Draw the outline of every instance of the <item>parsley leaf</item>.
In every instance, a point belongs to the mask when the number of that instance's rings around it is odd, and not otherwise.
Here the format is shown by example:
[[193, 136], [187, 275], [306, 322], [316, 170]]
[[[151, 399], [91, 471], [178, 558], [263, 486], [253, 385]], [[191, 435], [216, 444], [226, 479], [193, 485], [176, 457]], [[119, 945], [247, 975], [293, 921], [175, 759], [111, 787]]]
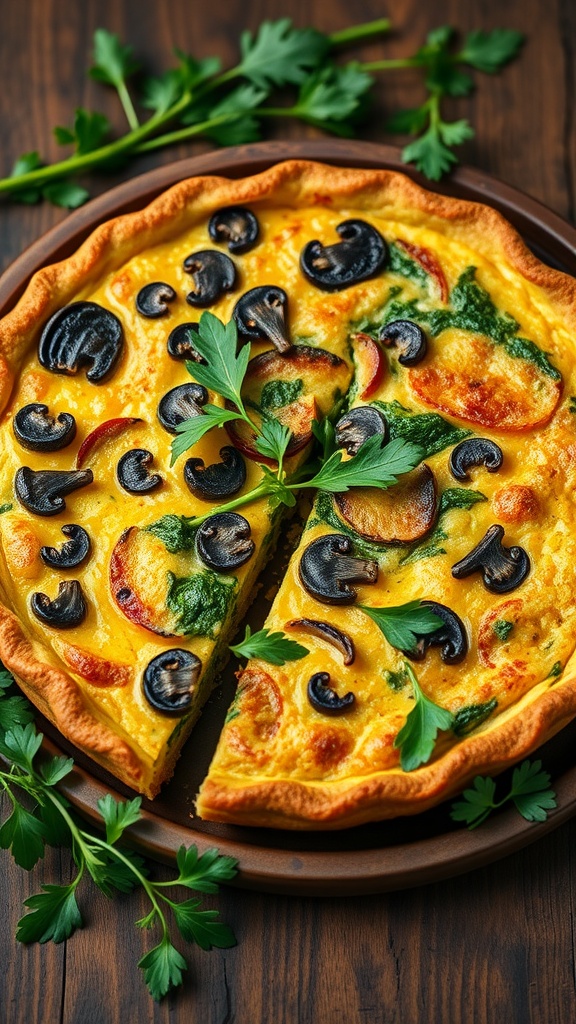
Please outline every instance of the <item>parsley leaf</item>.
[[514, 769], [511, 787], [508, 793], [499, 801], [495, 801], [496, 785], [493, 779], [480, 776], [474, 778], [472, 788], [463, 791], [462, 799], [453, 803], [451, 813], [452, 820], [466, 822], [469, 829], [477, 828], [489, 815], [493, 810], [499, 808], [509, 802], [513, 802], [519, 812], [527, 821], [541, 822], [547, 819], [548, 811], [556, 807], [556, 795], [550, 787], [551, 778], [548, 772], [542, 770], [542, 760], [533, 761], [527, 760]]
[[67, 886], [44, 885], [41, 892], [24, 901], [24, 905], [31, 908], [32, 912], [22, 917], [18, 923], [17, 940], [25, 944], [33, 942], [43, 943], [50, 940], [59, 943], [69, 938], [76, 929], [82, 927], [83, 922], [75, 897], [76, 882]]
[[267, 629], [262, 629], [253, 634], [247, 624], [244, 640], [235, 645], [230, 645], [230, 650], [238, 657], [259, 658], [274, 665], [282, 665], [287, 662], [301, 659], [309, 653], [308, 649], [285, 636], [283, 632], [271, 632]]
[[89, 198], [89, 191], [73, 182], [61, 181], [44, 186], [42, 190], [42, 196], [55, 205], [68, 209], [75, 209], [84, 204]]
[[433, 633], [443, 625], [443, 620], [418, 600], [414, 600], [399, 606], [393, 606], [382, 608], [376, 608], [363, 605], [358, 605], [376, 624], [390, 644], [395, 648], [406, 653], [414, 652], [419, 635]]
[[238, 413], [207, 403], [202, 410], [202, 414], [192, 417], [178, 424], [176, 428], [177, 433], [171, 445], [171, 466], [175, 463], [178, 457], [195, 445], [207, 432], [216, 427], [222, 426], [226, 423], [238, 419]]
[[276, 461], [280, 464], [282, 463], [291, 438], [291, 430], [274, 417], [263, 421], [260, 429], [260, 433], [255, 443], [255, 447], [258, 452], [265, 457], [270, 458]]
[[486, 32], [480, 30], [471, 32], [466, 36], [463, 48], [458, 55], [458, 59], [487, 74], [495, 74], [517, 55], [524, 41], [524, 36], [517, 31], [506, 29], [496, 29]]
[[0, 847], [4, 849], [10, 849], [16, 864], [29, 871], [44, 854], [44, 842], [42, 825], [37, 818], [14, 800], [12, 814], [3, 824], [0, 830]]
[[106, 838], [108, 843], [112, 845], [120, 838], [127, 827], [139, 820], [142, 800], [140, 796], [128, 801], [116, 801], [111, 794], [107, 794], [99, 800], [97, 805], [106, 826]]
[[180, 985], [182, 981], [182, 972], [187, 969], [186, 961], [180, 952], [173, 945], [165, 934], [160, 943], [143, 956], [137, 965], [143, 970], [145, 982], [153, 998], [157, 1001], [161, 1000], [171, 988]]
[[394, 739], [394, 747], [400, 749], [400, 761], [402, 769], [407, 772], [413, 771], [430, 760], [435, 746], [438, 731], [451, 729], [453, 716], [451, 712], [435, 703], [423, 693], [418, 683], [417, 677], [409, 664], [405, 662], [405, 669], [412, 683], [415, 702], [414, 706], [408, 715], [405, 724]]
[[41, 765], [40, 771], [44, 784], [49, 787], [54, 786], [71, 772], [73, 768], [73, 759], [62, 756], [56, 756]]
[[228, 926], [217, 920], [218, 914], [217, 910], [198, 910], [201, 900], [196, 898], [173, 905], [173, 910], [177, 925], [182, 937], [188, 941], [195, 942], [204, 950], [208, 951], [213, 948], [228, 948], [236, 945], [236, 939], [233, 932]]
[[[362, 101], [372, 86], [373, 78], [356, 63], [350, 63], [342, 67], [330, 66], [322, 68], [307, 77], [302, 83], [296, 104], [287, 110], [291, 115], [321, 126], [338, 134], [342, 131], [341, 122], [346, 121], [361, 109]], [[352, 134], [349, 126], [345, 134]]]
[[422, 460], [422, 450], [414, 444], [399, 439], [393, 440], [383, 447], [381, 436], [374, 436], [367, 439], [353, 457], [344, 461], [340, 452], [333, 453], [313, 478], [307, 482], [306, 486], [332, 492], [344, 492], [353, 486], [387, 488], [396, 482], [398, 476], [413, 469]]
[[182, 844], [177, 853], [176, 858], [179, 874], [174, 883], [205, 893], [215, 893], [220, 883], [231, 880], [237, 873], [237, 862], [234, 858], [219, 854], [217, 848], [209, 848], [200, 857], [196, 846], [186, 847]]
[[321, 63], [329, 49], [329, 40], [325, 35], [313, 29], [296, 29], [289, 18], [283, 18], [276, 21], [263, 21], [254, 37], [249, 31], [243, 32], [240, 38], [241, 60], [236, 73], [252, 80], [257, 87], [265, 89], [270, 85], [281, 86], [288, 84], [299, 84], [305, 80], [309, 72]]
[[206, 363], [187, 363], [187, 367], [198, 383], [210, 389], [236, 405], [239, 409], [243, 408], [240, 391], [250, 356], [250, 345], [243, 345], [237, 355], [237, 326], [232, 318], [226, 325], [208, 310], [201, 314], [197, 332], [194, 336], [194, 347]]
[[102, 114], [97, 112], [91, 112], [83, 108], [78, 108], [75, 113], [74, 125], [72, 129], [58, 126], [54, 130], [54, 134], [58, 142], [63, 145], [68, 144], [74, 144], [76, 152], [80, 154], [88, 153], [100, 147], [110, 130], [109, 120]]
[[90, 69], [89, 73], [92, 78], [118, 89], [122, 84], [138, 70], [138, 65], [133, 56], [133, 47], [121, 44], [118, 36], [103, 29], [97, 29], [94, 33], [94, 64]]

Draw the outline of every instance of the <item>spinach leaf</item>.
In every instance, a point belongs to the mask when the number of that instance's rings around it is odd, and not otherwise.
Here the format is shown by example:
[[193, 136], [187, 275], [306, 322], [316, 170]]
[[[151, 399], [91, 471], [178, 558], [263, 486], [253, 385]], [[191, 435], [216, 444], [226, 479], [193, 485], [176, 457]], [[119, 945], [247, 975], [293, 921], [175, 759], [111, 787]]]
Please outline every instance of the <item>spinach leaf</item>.
[[437, 413], [414, 413], [404, 407], [397, 401], [388, 402], [374, 401], [373, 405], [381, 410], [388, 422], [391, 439], [400, 438], [416, 444], [424, 450], [424, 458], [428, 458], [446, 448], [454, 445], [471, 435], [472, 431], [454, 426]]
[[178, 633], [189, 636], [204, 636], [214, 639], [229, 610], [238, 581], [232, 577], [223, 577], [209, 570], [205, 570], [187, 577], [178, 578], [173, 573], [169, 573], [169, 589], [167, 599], [168, 608], [178, 616], [177, 629]]

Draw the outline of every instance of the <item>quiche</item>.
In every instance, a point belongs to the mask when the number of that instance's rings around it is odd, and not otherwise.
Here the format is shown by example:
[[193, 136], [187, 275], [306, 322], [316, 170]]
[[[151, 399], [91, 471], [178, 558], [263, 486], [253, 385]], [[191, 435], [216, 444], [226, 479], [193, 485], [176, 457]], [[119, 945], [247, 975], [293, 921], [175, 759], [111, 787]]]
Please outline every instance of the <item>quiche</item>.
[[[313, 505], [264, 627], [301, 644], [293, 660], [253, 656], [239, 675], [238, 689], [196, 804], [200, 817], [232, 823], [306, 829], [341, 828], [425, 809], [455, 793], [476, 773], [495, 773], [533, 750], [576, 715], [575, 630], [576, 284], [537, 260], [501, 216], [487, 207], [430, 194], [402, 175], [290, 161], [247, 179], [199, 178], [179, 183], [145, 209], [101, 225], [71, 258], [37, 273], [16, 308], [0, 324], [0, 397], [3, 462], [0, 468], [0, 657], [35, 704], [73, 743], [130, 786], [151, 798], [170, 776], [252, 599], [255, 586], [286, 522], [288, 495], [316, 481]], [[437, 724], [425, 755], [408, 756], [406, 727], [432, 707]], [[369, 467], [397, 457], [397, 471], [375, 486]], [[354, 484], [325, 486], [328, 462]], [[210, 333], [228, 341], [213, 364]], [[241, 401], [230, 382], [241, 369]], [[284, 495], [268, 486], [271, 479], [285, 483]], [[281, 463], [272, 440], [285, 439]], [[390, 626], [395, 616], [411, 633]]]

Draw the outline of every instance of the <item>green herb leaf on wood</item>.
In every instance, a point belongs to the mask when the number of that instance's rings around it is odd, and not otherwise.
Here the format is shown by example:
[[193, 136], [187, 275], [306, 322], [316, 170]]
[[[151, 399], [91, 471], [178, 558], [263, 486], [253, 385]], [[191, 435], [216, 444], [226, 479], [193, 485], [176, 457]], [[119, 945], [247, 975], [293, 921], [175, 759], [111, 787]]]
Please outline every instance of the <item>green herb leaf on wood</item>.
[[33, 942], [45, 943], [50, 940], [59, 943], [69, 938], [77, 928], [82, 927], [83, 921], [76, 901], [75, 890], [77, 884], [73, 883], [67, 886], [51, 885], [42, 885], [42, 892], [27, 899], [23, 904], [32, 910], [18, 921], [17, 941], [27, 944]]

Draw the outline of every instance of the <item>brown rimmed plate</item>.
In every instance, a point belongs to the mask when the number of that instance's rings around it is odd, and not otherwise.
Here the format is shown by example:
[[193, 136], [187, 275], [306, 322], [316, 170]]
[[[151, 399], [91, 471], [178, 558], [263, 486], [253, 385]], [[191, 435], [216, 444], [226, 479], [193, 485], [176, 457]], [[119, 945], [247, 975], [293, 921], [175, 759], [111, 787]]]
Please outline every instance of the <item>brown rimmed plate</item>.
[[[330, 833], [301, 833], [218, 825], [202, 822], [194, 816], [194, 797], [205, 774], [233, 691], [234, 681], [231, 668], [224, 675], [183, 752], [174, 777], [153, 802], [143, 801], [143, 818], [129, 830], [134, 845], [157, 860], [171, 863], [180, 844], [196, 843], [200, 852], [213, 845], [240, 861], [236, 884], [242, 887], [302, 895], [337, 895], [380, 892], [427, 883], [471, 870], [513, 852], [545, 835], [576, 813], [575, 721], [538, 752], [552, 776], [559, 807], [541, 824], [529, 824], [513, 809], [494, 814], [477, 832], [455, 827], [448, 803], [419, 815]], [[396, 148], [332, 140], [313, 142], [279, 142], [232, 148], [164, 166], [114, 189], [81, 208], [28, 249], [0, 279], [0, 315], [5, 315], [22, 293], [33, 271], [70, 255], [95, 226], [110, 217], [142, 207], [162, 191], [185, 177], [213, 173], [236, 177], [252, 174], [286, 158], [305, 158], [354, 167], [406, 169]], [[447, 194], [492, 205], [505, 215], [540, 259], [559, 269], [573, 273], [576, 230], [533, 199], [479, 171], [462, 168], [436, 190]], [[134, 794], [66, 743], [52, 727], [38, 716], [48, 750], [73, 754], [77, 766], [59, 787], [83, 815], [98, 822], [97, 800], [109, 791], [124, 799]], [[254, 626], [258, 628], [266, 611], [262, 603], [254, 608]], [[413, 175], [422, 185], [431, 186], [418, 175]]]

